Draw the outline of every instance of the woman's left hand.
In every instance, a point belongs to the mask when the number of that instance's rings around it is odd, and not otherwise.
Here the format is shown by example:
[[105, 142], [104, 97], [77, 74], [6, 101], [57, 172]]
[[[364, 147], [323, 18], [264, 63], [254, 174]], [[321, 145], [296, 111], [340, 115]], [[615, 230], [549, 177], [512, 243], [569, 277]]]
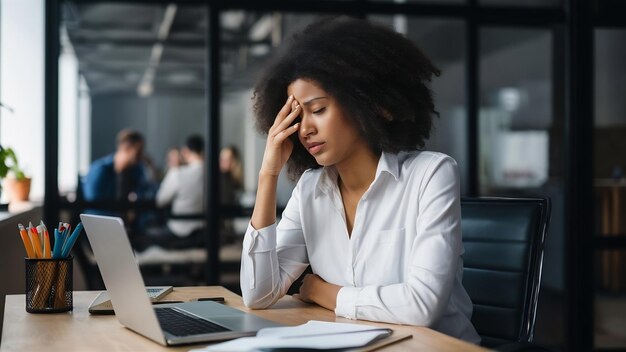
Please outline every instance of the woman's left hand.
[[315, 274], [307, 274], [304, 278], [302, 285], [300, 288], [299, 294], [294, 294], [293, 297], [308, 303], [315, 303], [330, 310], [334, 310], [336, 306], [336, 301], [338, 293], [341, 288], [341, 286], [328, 283]]

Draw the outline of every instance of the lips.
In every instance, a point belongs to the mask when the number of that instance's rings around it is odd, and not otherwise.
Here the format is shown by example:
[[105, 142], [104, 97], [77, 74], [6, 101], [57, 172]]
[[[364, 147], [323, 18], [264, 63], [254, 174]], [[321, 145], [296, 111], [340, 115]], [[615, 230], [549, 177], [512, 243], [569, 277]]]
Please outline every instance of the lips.
[[320, 152], [322, 148], [325, 143], [321, 142], [313, 142], [311, 143], [307, 143], [306, 147], [310, 154], [314, 155]]

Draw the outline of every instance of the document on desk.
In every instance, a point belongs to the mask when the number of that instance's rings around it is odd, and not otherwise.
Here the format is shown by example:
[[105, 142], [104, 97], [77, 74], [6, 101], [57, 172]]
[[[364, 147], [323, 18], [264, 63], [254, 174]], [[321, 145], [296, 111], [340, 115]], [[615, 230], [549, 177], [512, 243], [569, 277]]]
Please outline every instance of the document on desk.
[[190, 352], [221, 352], [252, 351], [264, 349], [317, 349], [321, 350], [332, 349], [347, 349], [363, 347], [373, 342], [390, 336], [394, 332], [390, 329], [364, 325], [317, 321], [313, 320], [301, 325], [292, 327], [266, 328], [260, 330], [255, 337], [245, 337], [218, 344], [208, 346], [203, 349], [194, 349]]

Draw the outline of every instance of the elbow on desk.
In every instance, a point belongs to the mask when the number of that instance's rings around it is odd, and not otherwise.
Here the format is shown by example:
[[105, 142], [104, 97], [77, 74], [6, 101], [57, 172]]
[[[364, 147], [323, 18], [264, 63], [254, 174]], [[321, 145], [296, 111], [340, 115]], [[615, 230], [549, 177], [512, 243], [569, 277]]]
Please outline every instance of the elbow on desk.
[[246, 307], [250, 309], [259, 310], [265, 309], [272, 305], [273, 304], [273, 300], [268, 300], [267, 297], [259, 299], [253, 295], [249, 293], [245, 294], [247, 293], [242, 292], [242, 296], [243, 302], [245, 306]]
[[393, 323], [416, 326], [423, 326], [431, 328], [437, 324], [441, 319], [445, 313], [446, 306], [445, 301], [439, 298], [435, 298], [431, 300], [425, 300], [418, 295], [420, 294], [414, 291], [412, 295], [412, 303], [405, 309], [399, 312], [394, 317], [395, 322], [389, 321]]
[[413, 314], [410, 316], [405, 317], [405, 319], [401, 319], [400, 324], [416, 326], [422, 326], [432, 328], [440, 317], [436, 315], [431, 312], [424, 313], [420, 312], [417, 314]]
[[[400, 314], [395, 314], [390, 317], [381, 317], [377, 319], [366, 318], [365, 320], [369, 320], [378, 321], [385, 323], [399, 324], [401, 325], [420, 326], [433, 328], [441, 317], [441, 315], [434, 312], [429, 311], [425, 311], [417, 309], [407, 309]], [[363, 319], [358, 317], [357, 317], [357, 319]]]

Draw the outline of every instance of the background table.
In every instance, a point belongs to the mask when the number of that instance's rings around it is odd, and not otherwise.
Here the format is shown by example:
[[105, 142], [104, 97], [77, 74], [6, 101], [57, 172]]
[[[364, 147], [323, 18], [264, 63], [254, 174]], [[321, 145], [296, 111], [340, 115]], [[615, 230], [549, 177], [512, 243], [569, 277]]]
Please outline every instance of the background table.
[[[25, 311], [25, 295], [7, 295], [6, 300], [2, 337], [0, 348], [3, 351], [43, 351], [49, 352], [58, 351], [186, 351], [195, 347], [200, 347], [207, 344], [178, 347], [164, 347], [121, 326], [113, 315], [89, 315], [87, 308], [98, 292], [94, 291], [74, 292], [74, 310], [70, 313], [48, 314], [30, 314]], [[200, 297], [224, 297], [228, 305], [286, 325], [297, 325], [313, 320], [333, 321], [375, 325], [389, 327], [399, 332], [410, 332], [413, 338], [385, 347], [385, 351], [408, 351], [417, 350], [440, 351], [484, 351], [484, 349], [424, 327], [405, 326], [358, 321], [335, 317], [334, 313], [318, 306], [306, 304], [289, 296], [284, 297], [271, 308], [264, 310], [250, 310], [244, 307], [241, 297], [222, 287], [195, 287], [175, 288], [164, 300], [188, 300]]]

